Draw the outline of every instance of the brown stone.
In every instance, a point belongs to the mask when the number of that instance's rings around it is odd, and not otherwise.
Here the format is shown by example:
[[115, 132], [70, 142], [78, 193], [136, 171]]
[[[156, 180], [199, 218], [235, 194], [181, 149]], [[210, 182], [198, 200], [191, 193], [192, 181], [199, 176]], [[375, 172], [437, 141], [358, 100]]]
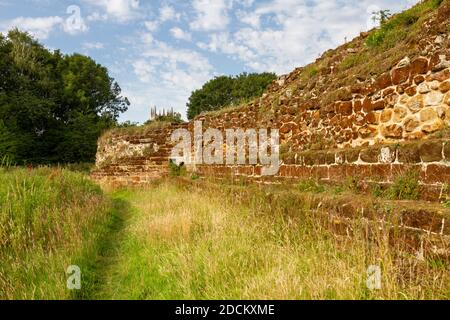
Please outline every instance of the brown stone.
[[428, 81], [433, 81], [438, 80], [436, 81], [442, 82], [450, 78], [450, 70], [446, 69], [446, 70], [441, 71], [427, 76], [426, 79]]
[[449, 180], [450, 182], [450, 166], [438, 164], [432, 164], [427, 166], [425, 183], [448, 183]]
[[380, 120], [384, 123], [388, 122], [392, 119], [392, 115], [393, 113], [392, 109], [385, 109], [381, 114]]
[[363, 103], [362, 108], [365, 112], [369, 112], [373, 110], [372, 107], [372, 100], [368, 97], [364, 99]]
[[402, 138], [403, 133], [403, 129], [400, 125], [394, 124], [393, 125], [385, 126], [382, 127], [382, 135], [387, 138], [391, 138], [398, 139]]
[[395, 91], [395, 89], [393, 88], [389, 88], [385, 89], [382, 93], [382, 97], [384, 98], [394, 93]]
[[411, 66], [411, 74], [414, 75], [426, 74], [428, 70], [428, 61], [426, 58], [422, 57], [419, 57], [412, 61]]
[[432, 122], [432, 123], [424, 125], [422, 128], [422, 131], [426, 133], [432, 133], [437, 131], [443, 128], [444, 127], [444, 123], [441, 119], [437, 119]]
[[405, 93], [410, 96], [412, 96], [416, 95], [417, 91], [415, 87], [407, 87], [409, 88], [405, 89]]
[[374, 112], [370, 112], [366, 115], [365, 120], [366, 122], [370, 124], [378, 124], [379, 121], [378, 118], [377, 114]]
[[439, 117], [436, 111], [432, 108], [426, 108], [420, 111], [420, 120], [423, 122], [425, 122], [433, 120]]
[[444, 156], [447, 161], [449, 161], [450, 159], [450, 142], [448, 141], [447, 141], [444, 146]]
[[416, 132], [406, 133], [405, 132], [404, 138], [407, 140], [419, 140], [424, 138], [425, 136], [425, 134], [421, 131], [414, 131]]
[[444, 103], [450, 106], [450, 92], [446, 94], [443, 100]]
[[361, 138], [371, 138], [376, 136], [377, 134], [377, 128], [369, 125], [365, 125], [359, 129], [358, 132]]
[[352, 149], [345, 152], [345, 158], [348, 164], [349, 163], [353, 163], [357, 161], [358, 161], [360, 152], [359, 151], [359, 150]]
[[405, 121], [404, 126], [406, 131], [408, 132], [412, 132], [418, 128], [420, 124], [420, 122], [415, 118], [409, 118]]
[[378, 163], [379, 161], [380, 152], [380, 148], [376, 147], [371, 148], [365, 149], [361, 151], [360, 156], [361, 160], [368, 163]]
[[416, 113], [422, 109], [424, 105], [424, 100], [423, 96], [419, 95], [410, 99], [407, 103], [407, 107], [413, 112]]
[[399, 106], [397, 107], [395, 107], [393, 111], [394, 113], [394, 122], [400, 122], [405, 118], [408, 113], [407, 109], [403, 107]]
[[446, 81], [442, 83], [441, 83], [439, 87], [439, 89], [442, 93], [446, 93], [446, 92], [450, 91], [450, 81]]
[[377, 79], [374, 85], [374, 87], [378, 90], [382, 90], [392, 85], [392, 82], [390, 73], [384, 73]]
[[392, 93], [392, 94], [384, 98], [385, 102], [387, 105], [392, 107], [393, 106], [397, 103], [399, 99], [399, 95], [396, 93]]
[[385, 109], [386, 105], [386, 102], [383, 100], [379, 100], [377, 101], [372, 103], [372, 110], [381, 110]]
[[392, 82], [395, 86], [396, 85], [406, 82], [409, 78], [410, 74], [410, 66], [404, 66], [406, 67], [397, 68], [392, 71]]
[[408, 144], [400, 145], [398, 149], [398, 161], [401, 163], [405, 163], [409, 164], [420, 163], [421, 161], [419, 149], [418, 145], [416, 143], [412, 144]]
[[442, 148], [443, 146], [441, 141], [424, 141], [426, 142], [422, 142], [419, 146], [419, 153], [421, 158], [423, 162], [432, 162], [441, 161], [442, 159]]
[[336, 112], [340, 114], [345, 115], [347, 116], [352, 114], [353, 112], [353, 105], [352, 101], [344, 101], [346, 102], [341, 102], [337, 104], [336, 108]]
[[354, 100], [354, 111], [356, 112], [360, 112], [362, 109], [362, 102], [360, 100], [356, 100], [355, 102]]
[[424, 82], [425, 81], [425, 77], [421, 75], [417, 75], [419, 76], [414, 77], [414, 83], [418, 85]]

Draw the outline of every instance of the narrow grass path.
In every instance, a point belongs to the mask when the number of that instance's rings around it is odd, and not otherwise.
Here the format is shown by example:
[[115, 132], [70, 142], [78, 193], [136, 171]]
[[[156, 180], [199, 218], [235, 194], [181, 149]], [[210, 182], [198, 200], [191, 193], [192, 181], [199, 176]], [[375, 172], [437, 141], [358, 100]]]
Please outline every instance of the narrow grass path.
[[121, 242], [124, 238], [124, 229], [127, 221], [132, 215], [133, 210], [129, 203], [127, 198], [131, 191], [119, 191], [111, 194], [112, 205], [110, 221], [106, 227], [106, 231], [98, 244], [98, 253], [96, 259], [92, 261], [87, 273], [83, 272], [83, 290], [76, 293], [74, 298], [85, 300], [107, 299], [108, 297], [101, 296], [102, 288], [107, 285], [108, 280], [107, 276], [111, 271], [117, 262], [118, 255], [120, 255], [120, 250]]

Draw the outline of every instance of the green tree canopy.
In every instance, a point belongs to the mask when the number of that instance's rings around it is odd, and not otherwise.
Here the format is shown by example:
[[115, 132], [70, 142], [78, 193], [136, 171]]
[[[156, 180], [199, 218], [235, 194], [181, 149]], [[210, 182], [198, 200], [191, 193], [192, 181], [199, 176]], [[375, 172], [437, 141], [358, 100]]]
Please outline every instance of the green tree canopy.
[[126, 111], [129, 105], [128, 100], [121, 96], [121, 90], [118, 84], [110, 77], [106, 68], [96, 63], [90, 58], [79, 54], [63, 55], [58, 51], [51, 52], [27, 34], [16, 29], [9, 32], [6, 38], [0, 35], [0, 158], [5, 155], [19, 162], [51, 163], [56, 162], [81, 162], [92, 161], [95, 157], [97, 139], [104, 130], [115, 124], [120, 113]]
[[225, 107], [230, 106], [237, 105], [243, 102], [262, 95], [267, 86], [276, 79], [276, 75], [272, 73], [250, 74], [244, 73], [235, 77], [225, 76], [221, 76], [209, 81], [200, 89], [193, 92], [187, 105], [188, 111], [188, 118], [192, 119], [203, 112], [218, 110]]

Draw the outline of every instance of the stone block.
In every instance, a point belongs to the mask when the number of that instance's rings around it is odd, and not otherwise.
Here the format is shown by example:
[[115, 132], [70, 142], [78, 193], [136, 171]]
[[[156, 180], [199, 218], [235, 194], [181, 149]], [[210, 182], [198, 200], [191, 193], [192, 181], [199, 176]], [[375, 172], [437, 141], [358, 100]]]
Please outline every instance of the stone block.
[[407, 81], [408, 81], [410, 74], [410, 66], [405, 66], [403, 67], [394, 69], [392, 72], [392, 83], [395, 85], [401, 84]]
[[360, 156], [361, 160], [368, 163], [377, 163], [379, 162], [380, 152], [380, 148], [378, 147], [370, 147], [372, 148], [368, 148], [361, 151]]
[[441, 141], [426, 141], [419, 144], [419, 153], [422, 161], [425, 162], [432, 162], [441, 161], [442, 159], [442, 155], [443, 145]]
[[398, 160], [400, 163], [413, 164], [420, 163], [421, 161], [420, 153], [418, 144], [414, 143], [415, 144], [404, 144], [399, 146], [398, 151]]
[[423, 57], [418, 57], [411, 62], [411, 73], [413, 76], [416, 75], [426, 74], [428, 70], [428, 59]]

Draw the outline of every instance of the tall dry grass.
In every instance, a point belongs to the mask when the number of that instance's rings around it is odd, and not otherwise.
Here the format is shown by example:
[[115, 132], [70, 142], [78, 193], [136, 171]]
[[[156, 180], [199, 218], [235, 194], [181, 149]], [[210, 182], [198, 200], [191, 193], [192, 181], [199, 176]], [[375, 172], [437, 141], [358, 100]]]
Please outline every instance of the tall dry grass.
[[[81, 266], [85, 280], [89, 279], [91, 260], [95, 258], [99, 239], [106, 230], [105, 225], [109, 218], [110, 202], [98, 187], [91, 183], [84, 174], [61, 169], [40, 168], [32, 170], [3, 167], [0, 171], [0, 299], [57, 299], [76, 298], [75, 294], [66, 288], [66, 268], [71, 265]], [[84, 280], [83, 286], [87, 288], [90, 284]]]
[[[119, 299], [449, 299], [448, 265], [441, 261], [419, 261], [411, 253], [394, 251], [388, 244], [388, 238], [381, 230], [370, 243], [365, 236], [365, 225], [356, 223], [353, 230], [361, 230], [348, 237], [337, 236], [327, 228], [324, 216], [290, 192], [272, 193], [250, 186], [231, 186], [202, 183], [185, 185], [165, 182], [145, 190], [128, 191], [120, 195], [128, 200], [135, 209], [132, 217], [123, 231], [121, 244], [116, 259], [106, 274], [106, 280], [97, 297]], [[366, 287], [367, 270], [370, 265], [380, 266], [382, 273], [382, 289], [371, 291]]]

